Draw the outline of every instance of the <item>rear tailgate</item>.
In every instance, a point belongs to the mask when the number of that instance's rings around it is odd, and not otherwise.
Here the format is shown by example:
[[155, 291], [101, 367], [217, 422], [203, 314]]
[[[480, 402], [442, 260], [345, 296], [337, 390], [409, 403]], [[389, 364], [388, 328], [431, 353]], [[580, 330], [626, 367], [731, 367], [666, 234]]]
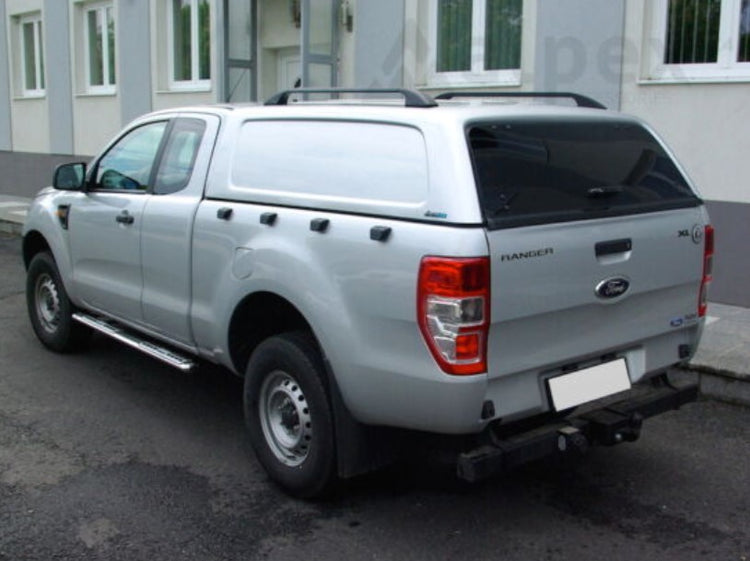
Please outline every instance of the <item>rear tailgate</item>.
[[[578, 371], [583, 374], [569, 380], [589, 386], [599, 376], [613, 376], [613, 384], [605, 384], [604, 395], [640, 379], [645, 374], [678, 362], [697, 342], [700, 330], [698, 302], [703, 270], [705, 212], [702, 203], [666, 150], [647, 128], [637, 121], [592, 110], [579, 115], [540, 119], [520, 118], [472, 123], [467, 131], [478, 190], [485, 217], [491, 258], [491, 324], [488, 337], [489, 396], [494, 401], [498, 416], [509, 417], [554, 407], [550, 378]], [[585, 401], [589, 390], [582, 390], [581, 402]], [[612, 360], [612, 368], [598, 366]], [[599, 397], [594, 389], [590, 399]]]
[[[698, 296], [702, 275], [703, 242], [693, 242], [692, 230], [704, 220], [698, 208], [580, 222], [573, 222], [490, 232], [492, 295], [488, 358], [491, 377], [533, 370], [544, 370], [644, 344], [659, 335], [689, 328], [697, 323]], [[678, 347], [664, 350], [671, 364], [679, 360]], [[638, 379], [646, 368], [644, 363], [639, 369], [632, 365], [631, 377]]]

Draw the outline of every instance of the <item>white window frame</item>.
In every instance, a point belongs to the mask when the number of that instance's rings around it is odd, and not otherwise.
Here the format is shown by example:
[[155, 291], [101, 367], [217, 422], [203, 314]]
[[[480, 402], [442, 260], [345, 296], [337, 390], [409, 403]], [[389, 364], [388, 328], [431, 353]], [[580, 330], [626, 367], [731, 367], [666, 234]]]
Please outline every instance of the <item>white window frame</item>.
[[[211, 91], [211, 79], [198, 79], [200, 71], [200, 48], [198, 44], [199, 36], [199, 28], [198, 5], [200, 0], [190, 0], [191, 8], [191, 80], [176, 80], [174, 73], [175, 54], [174, 47], [174, 29], [173, 0], [167, 0], [167, 37], [169, 90], [194, 92]], [[210, 14], [213, 10], [209, 1]]]
[[[429, 24], [428, 33], [428, 53], [426, 59], [427, 68], [425, 73], [428, 86], [442, 87], [447, 86], [469, 86], [490, 84], [500, 86], [521, 86], [521, 69], [484, 70], [485, 58], [485, 32], [486, 0], [473, 0], [472, 11], [472, 25], [471, 70], [467, 71], [447, 72], [437, 72], [438, 36], [438, 1], [431, 0], [428, 4], [429, 8], [428, 17]], [[523, 52], [523, 38], [524, 30], [522, 26], [521, 39], [521, 48]]]
[[667, 31], [669, 0], [650, 0], [646, 9], [650, 9], [651, 26], [645, 26], [647, 36], [644, 42], [645, 55], [643, 59], [645, 63], [641, 82], [684, 83], [701, 82], [750, 81], [750, 62], [736, 62], [739, 44], [740, 10], [743, 0], [722, 0], [719, 27], [717, 63], [671, 64], [664, 64]]
[[[39, 13], [25, 16], [18, 18], [18, 30], [19, 36], [21, 72], [20, 71], [21, 86], [20, 90], [23, 97], [34, 98], [42, 97], [46, 95], [46, 80], [44, 74], [44, 54], [43, 52], [44, 44], [42, 36], [42, 15]], [[26, 60], [29, 55], [26, 51], [26, 47], [24, 37], [24, 26], [31, 23], [33, 27], [34, 51], [33, 55], [34, 59], [35, 83], [37, 87], [33, 89], [27, 89]], [[38, 87], [43, 84], [43, 87]]]
[[[107, 11], [111, 10], [114, 27], [113, 31], [115, 43], [115, 72], [117, 76], [117, 47], [116, 43], [117, 31], [117, 19], [115, 15], [114, 5], [111, 3], [83, 4], [83, 28], [85, 80], [87, 93], [94, 94], [116, 94], [116, 78], [109, 75], [109, 28], [107, 24]], [[99, 85], [92, 84], [90, 48], [89, 36], [90, 32], [88, 16], [90, 12], [96, 12], [97, 21], [102, 22], [102, 70], [103, 84]]]

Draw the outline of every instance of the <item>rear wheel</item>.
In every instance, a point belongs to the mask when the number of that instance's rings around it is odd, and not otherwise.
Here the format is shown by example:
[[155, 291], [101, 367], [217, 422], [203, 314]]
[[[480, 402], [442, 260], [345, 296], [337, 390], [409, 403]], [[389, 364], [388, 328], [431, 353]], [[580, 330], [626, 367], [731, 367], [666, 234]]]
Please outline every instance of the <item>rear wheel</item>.
[[254, 352], [247, 367], [244, 393], [245, 415], [252, 445], [259, 460], [271, 478], [292, 495], [305, 498], [321, 497], [329, 491], [336, 478], [336, 455], [332, 411], [324, 382], [325, 372], [320, 352], [313, 338], [305, 332], [293, 332], [272, 337], [261, 343]]
[[32, 326], [38, 338], [45, 346], [57, 352], [70, 352], [80, 349], [88, 339], [91, 330], [74, 321], [72, 317], [74, 308], [69, 299], [62, 282], [54, 259], [49, 252], [41, 252], [32, 258], [27, 272], [26, 289], [27, 307]]

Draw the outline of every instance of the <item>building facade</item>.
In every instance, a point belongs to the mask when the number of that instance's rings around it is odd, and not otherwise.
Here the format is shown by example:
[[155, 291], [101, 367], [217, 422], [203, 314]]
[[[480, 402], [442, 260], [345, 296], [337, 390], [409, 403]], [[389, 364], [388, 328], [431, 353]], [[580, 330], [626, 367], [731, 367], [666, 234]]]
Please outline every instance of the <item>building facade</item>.
[[750, 284], [750, 262], [743, 247], [750, 234], [750, 187], [744, 177], [745, 145], [750, 129], [750, 0], [409, 0], [0, 0], [0, 192], [8, 191], [37, 172], [46, 174], [30, 181], [45, 183], [51, 165], [65, 159], [93, 156], [128, 121], [147, 111], [190, 104], [262, 101], [277, 91], [298, 86], [411, 87], [431, 93], [466, 89], [574, 91], [590, 95], [608, 106], [644, 118], [663, 136], [707, 200], [717, 232], [717, 252], [713, 299], [750, 306], [744, 287]]

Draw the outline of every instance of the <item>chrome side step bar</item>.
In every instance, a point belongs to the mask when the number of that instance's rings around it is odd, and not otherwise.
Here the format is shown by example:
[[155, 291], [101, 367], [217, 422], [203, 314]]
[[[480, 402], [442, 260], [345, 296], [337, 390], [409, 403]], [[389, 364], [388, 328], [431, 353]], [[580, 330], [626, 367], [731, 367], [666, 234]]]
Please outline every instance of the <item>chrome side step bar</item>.
[[74, 320], [118, 341], [123, 343], [184, 372], [188, 372], [196, 367], [196, 362], [167, 348], [146, 340], [142, 339], [130, 332], [105, 320], [78, 312], [72, 315]]

